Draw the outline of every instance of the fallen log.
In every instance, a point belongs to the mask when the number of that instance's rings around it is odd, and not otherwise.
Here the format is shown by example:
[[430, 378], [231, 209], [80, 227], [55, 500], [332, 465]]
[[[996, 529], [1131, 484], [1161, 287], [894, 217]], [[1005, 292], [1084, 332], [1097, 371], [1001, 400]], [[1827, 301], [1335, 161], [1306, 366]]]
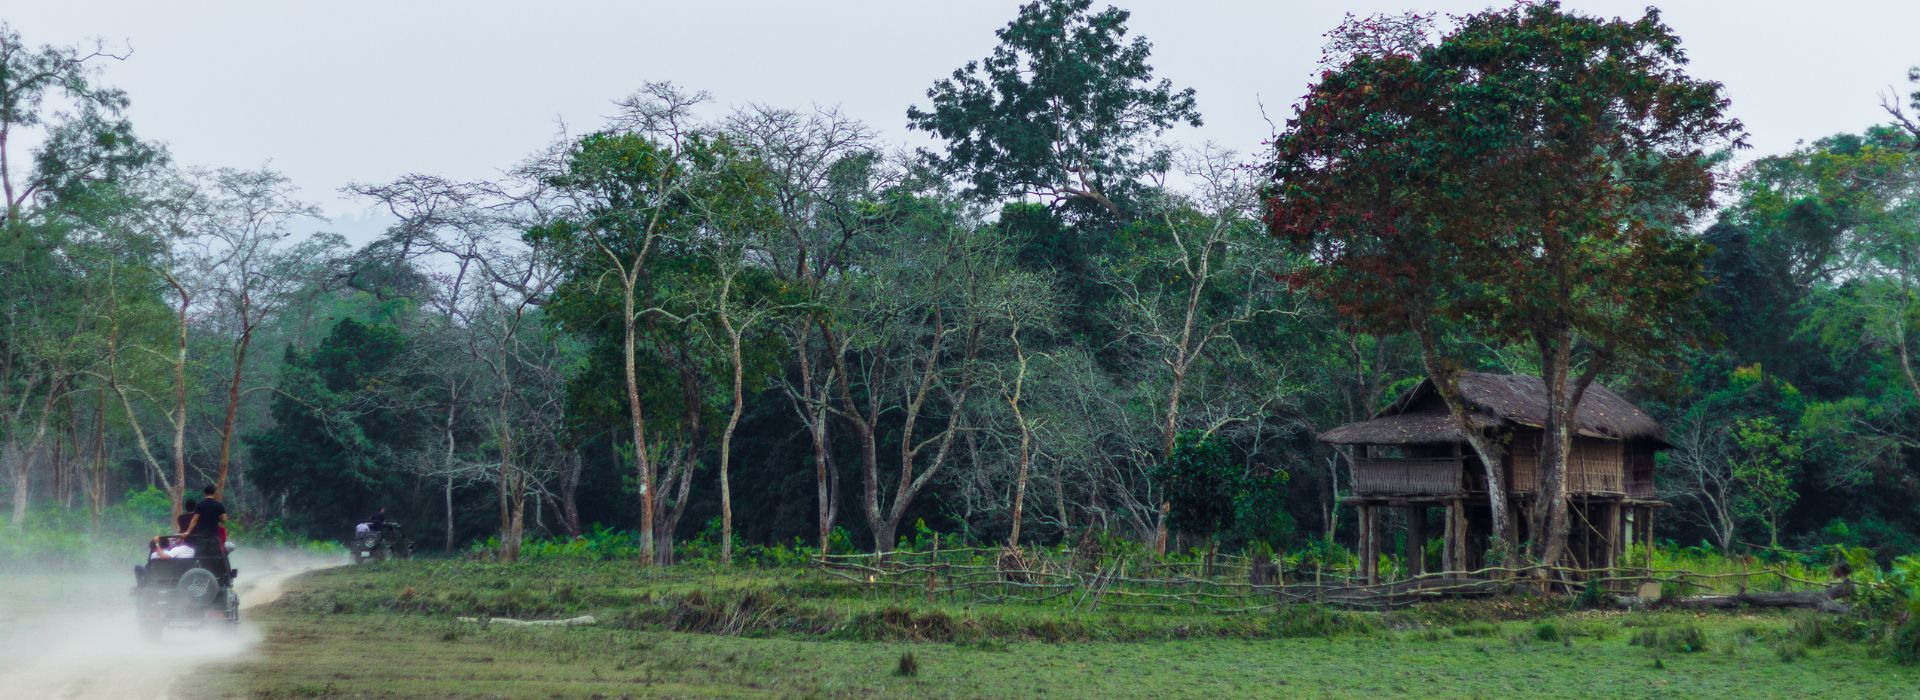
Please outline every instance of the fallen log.
[[1850, 587], [1843, 584], [1817, 591], [1773, 592], [1744, 591], [1733, 595], [1702, 595], [1663, 599], [1659, 605], [1685, 608], [1708, 609], [1720, 609], [1744, 607], [1779, 608], [1803, 608], [1838, 613], [1848, 612], [1849, 606], [1841, 600], [1850, 597]]
[[597, 624], [597, 619], [590, 615], [571, 618], [551, 620], [521, 620], [506, 618], [468, 617], [457, 617], [458, 621], [467, 623], [492, 624], [512, 626], [555, 626], [566, 627], [590, 625]]

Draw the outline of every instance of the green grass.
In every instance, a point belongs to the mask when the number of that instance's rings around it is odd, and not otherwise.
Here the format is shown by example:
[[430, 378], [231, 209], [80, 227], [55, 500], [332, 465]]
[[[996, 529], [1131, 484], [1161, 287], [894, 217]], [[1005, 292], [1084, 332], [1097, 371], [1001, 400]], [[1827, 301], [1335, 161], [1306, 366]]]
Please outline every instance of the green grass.
[[[1719, 614], [1574, 612], [1547, 600], [1433, 606], [1384, 616], [1303, 609], [1233, 616], [1163, 612], [1074, 612], [1065, 605], [970, 605], [871, 591], [800, 570], [723, 573], [694, 569], [642, 570], [622, 563], [542, 568], [444, 562], [418, 562], [322, 572], [298, 580], [286, 598], [254, 615], [269, 631], [259, 657], [222, 668], [207, 678], [229, 696], [280, 697], [1061, 697], [1302, 697], [1538, 695], [1560, 689], [1579, 696], [1920, 697], [1920, 668], [1896, 665], [1876, 646], [1845, 640], [1814, 614]], [[483, 627], [451, 620], [475, 612], [542, 618], [594, 613], [603, 625], [569, 629]], [[899, 672], [911, 653], [915, 673]]]

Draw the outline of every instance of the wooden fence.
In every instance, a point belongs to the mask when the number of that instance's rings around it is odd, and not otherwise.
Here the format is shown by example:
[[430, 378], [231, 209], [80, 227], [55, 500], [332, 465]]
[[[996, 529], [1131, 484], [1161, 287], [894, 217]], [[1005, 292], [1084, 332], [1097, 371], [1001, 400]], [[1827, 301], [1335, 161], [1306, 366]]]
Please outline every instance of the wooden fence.
[[1749, 588], [1805, 597], [1833, 590], [1836, 583], [1801, 579], [1776, 569], [1716, 574], [1640, 568], [1584, 569], [1564, 567], [1486, 568], [1470, 571], [1438, 572], [1368, 584], [1350, 568], [1290, 567], [1279, 561], [1261, 562], [1239, 555], [1217, 555], [1208, 560], [1169, 560], [1137, 555], [1098, 556], [1059, 550], [969, 548], [885, 554], [846, 554], [815, 557], [814, 561], [825, 573], [874, 590], [947, 602], [1052, 604], [1076, 610], [1123, 609], [1227, 613], [1253, 612], [1300, 604], [1318, 604], [1358, 610], [1387, 610], [1435, 600], [1489, 597], [1548, 586], [1563, 591], [1578, 591], [1589, 585], [1602, 585], [1610, 601], [1624, 603], [1654, 589], [1687, 595], [1719, 592], [1732, 594], [1692, 596], [1692, 601], [1750, 601]]

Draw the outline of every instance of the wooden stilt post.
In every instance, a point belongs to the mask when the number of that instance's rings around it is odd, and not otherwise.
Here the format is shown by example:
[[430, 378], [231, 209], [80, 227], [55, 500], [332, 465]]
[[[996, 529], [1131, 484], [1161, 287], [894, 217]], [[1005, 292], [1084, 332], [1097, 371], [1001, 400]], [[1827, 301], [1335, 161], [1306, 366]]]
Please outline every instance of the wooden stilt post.
[[1407, 524], [1406, 529], [1406, 537], [1403, 543], [1403, 556], [1409, 577], [1418, 576], [1425, 572], [1424, 554], [1425, 550], [1425, 506], [1418, 504], [1405, 507]]
[[1368, 534], [1367, 545], [1363, 554], [1367, 580], [1368, 585], [1380, 583], [1379, 559], [1382, 548], [1381, 515], [1379, 506], [1369, 506], [1366, 511], [1367, 527]]
[[1605, 554], [1606, 558], [1604, 568], [1609, 575], [1613, 572], [1616, 561], [1623, 550], [1620, 547], [1620, 536], [1622, 532], [1622, 506], [1618, 503], [1609, 503], [1606, 508], [1606, 537]]
[[1452, 534], [1455, 542], [1456, 561], [1457, 571], [1464, 573], [1475, 569], [1475, 559], [1472, 546], [1469, 541], [1470, 523], [1465, 503], [1461, 500], [1455, 500], [1451, 505], [1451, 509], [1454, 513], [1453, 522], [1455, 530]]
[[1652, 567], [1655, 551], [1654, 518], [1655, 510], [1653, 506], [1643, 506], [1643, 518], [1645, 522], [1643, 528], [1648, 567]]
[[1441, 566], [1443, 572], [1450, 573], [1462, 569], [1458, 562], [1457, 544], [1455, 536], [1456, 528], [1454, 502], [1450, 501], [1444, 504], [1445, 509], [1444, 516], [1443, 546]]
[[1364, 580], [1369, 577], [1368, 566], [1365, 554], [1370, 546], [1370, 505], [1362, 504], [1356, 504], [1357, 526], [1357, 539], [1354, 551], [1357, 560], [1356, 575]]

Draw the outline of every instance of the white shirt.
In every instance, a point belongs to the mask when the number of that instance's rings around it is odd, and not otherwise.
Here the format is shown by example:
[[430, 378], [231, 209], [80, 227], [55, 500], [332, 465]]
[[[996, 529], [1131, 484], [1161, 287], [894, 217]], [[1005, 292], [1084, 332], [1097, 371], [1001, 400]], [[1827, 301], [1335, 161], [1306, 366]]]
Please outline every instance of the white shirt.
[[184, 544], [178, 544], [173, 547], [150, 555], [150, 559], [159, 559], [163, 553], [166, 558], [190, 558], [194, 556], [194, 549]]

